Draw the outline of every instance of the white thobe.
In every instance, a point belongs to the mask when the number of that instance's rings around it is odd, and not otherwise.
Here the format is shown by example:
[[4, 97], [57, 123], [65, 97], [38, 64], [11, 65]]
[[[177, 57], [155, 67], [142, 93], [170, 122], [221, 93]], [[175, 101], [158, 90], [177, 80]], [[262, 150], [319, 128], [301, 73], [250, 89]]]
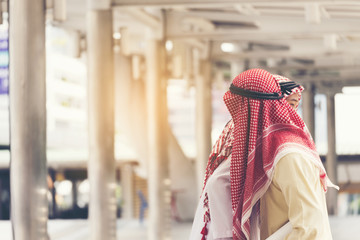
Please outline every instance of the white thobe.
[[205, 212], [204, 201], [205, 193], [209, 194], [208, 195], [210, 214], [211, 221], [207, 224], [208, 230], [207, 240], [232, 239], [232, 215], [231, 198], [230, 175], [230, 155], [227, 160], [225, 160], [220, 164], [209, 178], [201, 196], [195, 215], [191, 233], [190, 240], [201, 240], [202, 236], [201, 232], [205, 224], [204, 219]]
[[[332, 240], [326, 206], [326, 199], [320, 182], [319, 173], [319, 169], [310, 161], [304, 158], [301, 154], [295, 153], [291, 153], [286, 155], [277, 163], [272, 181], [269, 188], [260, 201], [260, 234], [262, 240], [266, 238], [273, 233], [289, 220], [294, 230], [284, 239], [319, 240]], [[202, 236], [201, 231], [204, 226], [204, 217], [205, 213], [204, 202], [204, 193], [208, 194], [211, 221], [209, 222], [207, 240], [232, 239], [232, 219], [230, 177], [230, 155], [213, 173], [209, 178], [199, 202], [195, 216], [190, 238], [190, 240], [201, 240]]]

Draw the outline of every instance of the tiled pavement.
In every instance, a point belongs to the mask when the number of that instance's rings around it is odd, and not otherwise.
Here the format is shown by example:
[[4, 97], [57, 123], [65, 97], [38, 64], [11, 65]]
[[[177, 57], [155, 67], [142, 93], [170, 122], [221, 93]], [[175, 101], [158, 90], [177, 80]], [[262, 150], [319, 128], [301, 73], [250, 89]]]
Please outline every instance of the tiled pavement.
[[[48, 225], [48, 230], [51, 240], [89, 240], [88, 225], [87, 220], [49, 220]], [[360, 216], [356, 216], [352, 217], [331, 217], [330, 220], [333, 236], [333, 240], [349, 240], [360, 239]], [[117, 240], [146, 240], [147, 230], [146, 223], [141, 224], [136, 220], [124, 220], [120, 219], [117, 223]], [[184, 222], [180, 223], [174, 222], [172, 225], [172, 240], [187, 240], [188, 238], [191, 227], [191, 222]], [[12, 240], [11, 233], [11, 226], [10, 221], [0, 221], [0, 240]]]

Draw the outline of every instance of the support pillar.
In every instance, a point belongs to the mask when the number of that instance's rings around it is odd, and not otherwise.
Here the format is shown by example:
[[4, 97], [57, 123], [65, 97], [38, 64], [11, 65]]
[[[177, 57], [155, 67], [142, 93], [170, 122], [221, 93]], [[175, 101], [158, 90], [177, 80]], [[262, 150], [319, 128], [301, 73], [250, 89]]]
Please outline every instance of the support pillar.
[[[132, 68], [131, 61], [131, 57], [124, 54], [128, 52], [127, 45], [121, 44], [119, 49], [115, 52], [114, 60], [115, 58], [115, 89], [116, 93], [115, 98], [115, 109], [116, 129], [126, 134], [129, 139], [135, 134], [133, 132], [134, 128], [132, 125], [132, 116], [134, 108], [131, 104], [134, 101], [133, 96], [133, 82], [131, 70]], [[121, 174], [120, 173], [121, 179], [120, 180], [122, 192], [122, 218], [127, 219], [132, 219], [135, 217], [134, 212], [134, 195], [135, 191], [134, 186], [134, 182], [133, 163], [129, 162], [123, 162], [120, 168]], [[124, 28], [121, 32], [126, 32]]]
[[134, 110], [131, 105], [133, 101], [133, 87], [134, 89], [131, 69], [132, 71], [131, 57], [123, 55], [121, 51], [115, 51], [114, 61], [115, 69], [114, 68], [115, 90], [115, 111], [116, 129], [124, 132], [129, 135], [129, 128], [131, 125], [131, 115]]
[[51, 193], [51, 205], [50, 214], [50, 218], [55, 218], [57, 215], [57, 209], [55, 195], [56, 195], [56, 191], [54, 185], [55, 180], [56, 182], [55, 175], [55, 171], [53, 169], [49, 169], [49, 176], [51, 183], [50, 189]]
[[196, 167], [198, 191], [198, 196], [200, 196], [203, 185], [205, 171], [211, 149], [212, 112], [211, 80], [211, 61], [206, 59], [207, 60], [199, 60], [195, 50], [195, 62], [198, 62], [197, 69], [195, 69], [196, 87], [196, 141], [197, 148]]
[[[143, 72], [139, 70], [143, 60], [140, 56], [132, 55], [134, 56], [128, 56], [125, 54], [130, 54], [126, 44], [121, 41], [121, 46], [115, 51], [114, 62], [115, 67], [114, 71], [115, 75], [115, 109], [116, 129], [125, 134], [129, 142], [137, 153], [139, 166], [144, 171], [146, 171], [148, 159], [147, 148], [147, 121], [145, 91], [145, 79]], [[127, 32], [124, 28], [121, 33]], [[126, 43], [132, 40], [124, 40], [125, 43]], [[127, 38], [128, 34], [126, 33], [124, 37]], [[123, 40], [123, 33], [121, 38]]]
[[40, 0], [29, 1], [23, 0], [10, 1], [9, 13], [10, 67], [10, 127], [11, 137], [10, 141], [11, 151], [10, 176], [11, 206], [11, 218], [13, 234], [13, 239], [20, 240], [43, 240], [48, 239], [47, 230], [47, 219], [48, 213], [47, 190], [46, 143], [46, 112], [45, 63], [45, 15], [44, 2]]
[[115, 192], [116, 185], [115, 172], [114, 147], [114, 94], [113, 63], [112, 12], [110, 8], [98, 8], [96, 5], [107, 1], [89, 1], [87, 5], [91, 7], [87, 13], [87, 43], [88, 69], [89, 129], [89, 151], [88, 173], [90, 185], [90, 198], [89, 213], [90, 235], [92, 240], [116, 240], [116, 209], [117, 211]]
[[312, 83], [304, 85], [305, 89], [302, 94], [302, 102], [303, 118], [308, 128], [308, 129], [312, 136], [315, 141], [315, 87]]
[[122, 211], [122, 218], [127, 219], [132, 219], [135, 217], [134, 214], [134, 179], [133, 168], [132, 163], [123, 163], [121, 166], [121, 178], [120, 183], [121, 181], [122, 197], [123, 204]]
[[166, 83], [164, 74], [164, 70], [160, 68], [165, 66], [164, 58], [165, 54], [164, 43], [161, 41], [153, 38], [147, 40], [146, 64], [147, 78], [146, 86], [148, 118], [148, 191], [149, 195], [148, 236], [148, 240], [161, 240], [170, 238], [170, 205], [171, 197], [169, 173], [169, 162], [167, 152], [167, 139], [168, 133], [167, 129], [168, 125], [167, 117], [166, 90]]
[[[326, 156], [326, 169], [328, 176], [333, 183], [337, 185], [337, 162], [336, 145], [335, 112], [335, 93], [327, 93], [327, 126], [328, 148], [328, 152]], [[327, 199], [328, 213], [331, 215], [337, 214], [337, 190], [330, 188], [327, 194]]]

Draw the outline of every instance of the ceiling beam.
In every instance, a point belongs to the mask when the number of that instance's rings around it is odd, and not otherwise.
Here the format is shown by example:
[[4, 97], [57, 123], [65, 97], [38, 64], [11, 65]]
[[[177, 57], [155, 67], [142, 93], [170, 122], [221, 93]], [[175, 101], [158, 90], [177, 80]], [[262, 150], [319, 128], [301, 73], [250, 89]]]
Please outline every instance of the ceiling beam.
[[[324, 35], [332, 34], [332, 31], [308, 31], [310, 32], [303, 31], [299, 32], [293, 31], [285, 32], [281, 31], [270, 33], [266, 32], [252, 31], [236, 30], [231, 31], [224, 31], [208, 32], [186, 33], [171, 33], [167, 32], [166, 38], [172, 40], [191, 38], [198, 39], [203, 39], [221, 41], [253, 41], [276, 40], [309, 39], [322, 39]], [[336, 31], [337, 34], [342, 35], [352, 35], [360, 33], [360, 32], [348, 31]]]
[[[275, 1], [269, 0], [225, 0], [221, 1], [215, 0], [199, 0], [195, 1], [187, 0], [157, 0], [153, 1], [145, 0], [113, 0], [113, 5], [116, 6], [127, 7], [131, 6], [132, 7], [163, 7], [161, 8], [181, 6], [206, 8], [213, 7], [219, 7], [230, 6], [234, 4], [260, 4], [283, 5], [281, 6], [288, 5], [296, 5], [309, 3], [313, 3], [313, 0], [305, 0], [297, 1], [279, 0]], [[318, 0], [315, 2], [322, 4], [359, 4], [359, 1], [353, 0], [348, 1], [336, 0], [328, 1], [330, 0]]]
[[223, 53], [225, 54], [212, 54], [210, 59], [226, 61], [243, 60], [247, 59], [250, 60], [263, 60], [271, 58], [277, 59], [286, 58], [298, 58], [311, 59], [315, 59], [319, 57], [326, 57], [330, 58], [331, 56], [342, 57], [355, 57], [359, 56], [360, 52], [360, 51], [347, 53], [346, 54], [342, 53], [333, 54], [331, 55], [320, 52], [308, 53], [310, 52], [300, 53], [294, 53], [283, 51], [262, 51], [258, 52], [245, 52], [237, 54]]
[[[227, 11], [221, 11], [222, 8], [211, 10], [213, 9], [206, 9], [199, 11], [195, 10], [179, 11], [167, 11], [167, 16], [174, 18], [197, 17], [201, 17], [207, 19], [222, 21], [227, 21], [252, 22], [256, 21], [271, 24], [277, 23], [282, 25], [287, 23], [290, 24], [289, 21], [305, 25], [309, 28], [315, 25], [309, 24], [305, 22], [305, 11], [301, 5], [300, 10], [292, 9], [274, 8], [266, 8], [258, 9], [258, 13], [269, 11], [277, 12], [277, 14], [259, 15], [255, 13], [251, 14], [247, 11], [242, 11], [235, 5], [227, 9]], [[341, 18], [334, 20], [328, 20], [330, 17], [330, 13], [336, 14], [338, 12], [332, 11], [333, 12], [328, 11], [323, 7], [321, 7], [322, 15], [324, 18], [318, 26], [329, 25], [331, 22], [331, 25], [344, 25], [349, 22], [355, 24], [359, 22], [359, 19], [348, 17]], [[354, 14], [359, 15], [355, 11]]]
[[[339, 76], [314, 75], [296, 76], [292, 76], [291, 74], [291, 70], [284, 73], [283, 74], [287, 76], [293, 80], [301, 84], [311, 83], [315, 83], [317, 85], [317, 89], [319, 93], [323, 93], [328, 89], [336, 89], [340, 92], [343, 87], [350, 86], [360, 86], [360, 77], [354, 73], [354, 75], [350, 76], [344, 76], [342, 75], [342, 71], [339, 71]], [[358, 74], [360, 73], [359, 71]]]
[[342, 77], [334, 78], [328, 78], [321, 76], [308, 76], [300, 77], [292, 76], [287, 73], [285, 74], [283, 73], [284, 75], [289, 76], [290, 79], [301, 84], [314, 83], [316, 84], [318, 93], [325, 93], [325, 92], [327, 88], [332, 88], [337, 91], [335, 92], [341, 92], [342, 87], [355, 87], [360, 86], [360, 78], [354, 79], [340, 78]]
[[[167, 27], [166, 25], [166, 34], [168, 38], [203, 38], [213, 40], [219, 39], [248, 40], [258, 39], [263, 40], [275, 39], [308, 38], [321, 38], [326, 34], [330, 34], [334, 33], [347, 35], [348, 34], [360, 33], [358, 26], [360, 23], [360, 19], [326, 19], [321, 22], [321, 24], [310, 24], [306, 23], [304, 17], [274, 16], [254, 16], [245, 16], [235, 12], [234, 13], [218, 12], [214, 13], [210, 11], [206, 12], [188, 11], [190, 12], [180, 12], [168, 11], [166, 14]], [[229, 29], [219, 28], [214, 31], [187, 31], [187, 29], [183, 27], [183, 22], [188, 18], [193, 18], [198, 17], [210, 21], [226, 21], [254, 24], [256, 28], [233, 28]]]
[[123, 11], [124, 11], [133, 17], [134, 20], [142, 23], [145, 25], [154, 29], [158, 29], [161, 28], [161, 21], [155, 16], [147, 12], [142, 9], [132, 8], [124, 8]]
[[223, 42], [213, 42], [212, 49], [212, 58], [219, 59], [256, 59], [279, 58], [301, 57], [302, 58], [316, 58], [327, 61], [331, 60], [335, 63], [346, 60], [349, 63], [358, 61], [360, 53], [360, 47], [358, 47], [358, 43], [343, 43], [335, 50], [330, 51], [323, 45], [322, 41], [307, 41], [299, 42], [295, 40], [290, 41], [254, 41], [239, 43], [239, 41], [229, 42], [233, 44], [234, 48], [232, 52], [224, 52], [221, 48]]
[[[316, 71], [328, 71], [326, 70], [333, 71], [340, 71], [353, 70], [359, 67], [360, 66], [354, 65], [332, 65], [324, 66], [308, 65], [300, 66], [282, 65], [284, 66], [278, 65], [280, 66], [270, 67], [264, 67], [265, 70], [276, 71], [290, 71], [297, 70]], [[359, 80], [360, 82], [360, 77]]]

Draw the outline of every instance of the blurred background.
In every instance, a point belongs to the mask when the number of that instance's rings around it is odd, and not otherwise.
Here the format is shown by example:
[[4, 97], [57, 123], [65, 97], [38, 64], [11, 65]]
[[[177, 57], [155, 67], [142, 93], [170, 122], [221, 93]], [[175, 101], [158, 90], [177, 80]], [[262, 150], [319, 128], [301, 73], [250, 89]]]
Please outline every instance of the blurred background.
[[233, 78], [246, 69], [262, 68], [300, 83], [305, 87], [299, 111], [312, 134], [329, 176], [340, 187], [340, 191], [329, 190], [327, 194], [328, 207], [334, 240], [354, 239], [354, 234], [359, 234], [360, 214], [360, 68], [360, 3], [356, 1], [294, 1], [198, 0], [194, 1], [174, 0], [149, 1], [145, 0], [34, 0], [1, 0], [0, 47], [0, 239], [187, 239], [202, 187], [204, 171], [212, 145], [230, 118], [222, 99]]

